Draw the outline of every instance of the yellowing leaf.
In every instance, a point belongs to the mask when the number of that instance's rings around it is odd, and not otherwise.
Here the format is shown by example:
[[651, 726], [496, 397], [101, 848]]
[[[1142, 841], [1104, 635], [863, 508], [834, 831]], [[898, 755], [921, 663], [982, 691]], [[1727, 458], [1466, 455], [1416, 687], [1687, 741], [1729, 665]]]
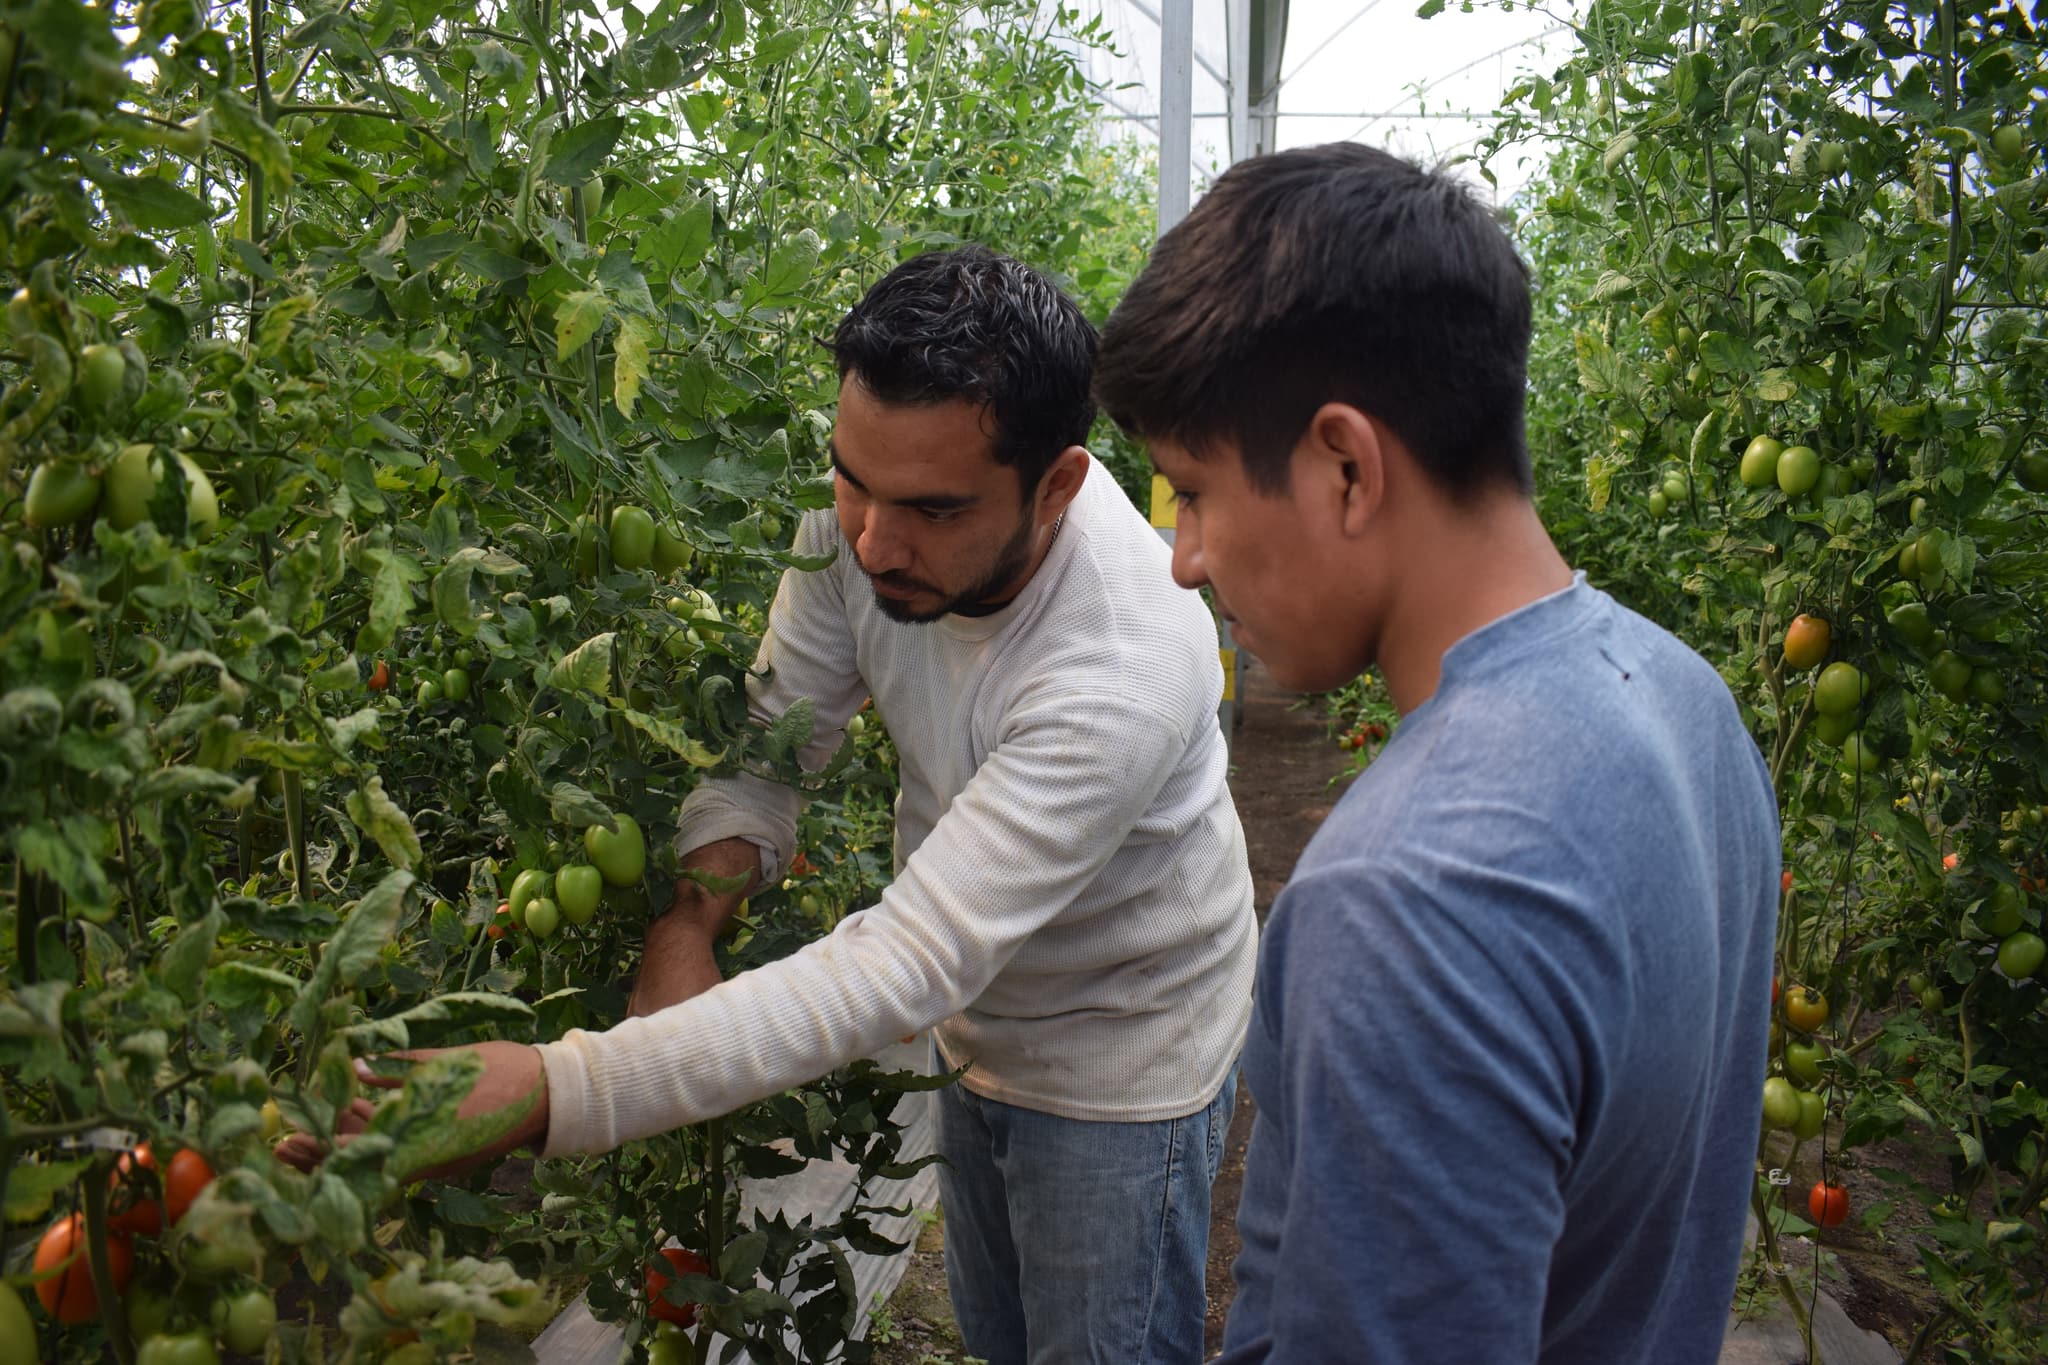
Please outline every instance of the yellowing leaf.
[[567, 294], [556, 308], [557, 359], [564, 360], [593, 337], [602, 325], [609, 311], [609, 300], [601, 290], [578, 290]]
[[621, 414], [630, 418], [641, 385], [648, 371], [650, 342], [653, 336], [652, 323], [646, 317], [631, 313], [622, 319], [615, 349], [614, 382], [614, 401]]

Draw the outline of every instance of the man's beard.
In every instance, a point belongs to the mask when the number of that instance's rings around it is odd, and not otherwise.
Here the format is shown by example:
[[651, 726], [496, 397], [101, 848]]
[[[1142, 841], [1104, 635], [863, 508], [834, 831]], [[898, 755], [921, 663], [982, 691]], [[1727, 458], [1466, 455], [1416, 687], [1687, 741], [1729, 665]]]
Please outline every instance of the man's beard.
[[[1001, 548], [988, 570], [968, 588], [930, 609], [915, 609], [911, 599], [892, 598], [875, 591], [876, 604], [882, 613], [898, 623], [924, 624], [956, 612], [975, 614], [971, 610], [1012, 584], [1028, 567], [1034, 547], [1035, 528], [1027, 511], [1010, 540]], [[893, 584], [929, 592], [938, 591], [930, 585], [917, 580], [885, 575], [885, 579]], [[871, 588], [875, 586], [875, 575], [869, 575]]]

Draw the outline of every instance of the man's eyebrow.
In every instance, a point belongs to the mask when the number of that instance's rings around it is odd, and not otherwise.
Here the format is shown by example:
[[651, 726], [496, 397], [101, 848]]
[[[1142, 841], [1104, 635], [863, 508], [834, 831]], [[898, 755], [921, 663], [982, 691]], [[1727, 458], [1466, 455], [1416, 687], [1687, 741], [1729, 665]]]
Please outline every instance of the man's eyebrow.
[[[961, 510], [979, 504], [980, 498], [974, 495], [931, 494], [895, 500], [890, 505], [916, 510], [933, 512]], [[840, 458], [835, 441], [828, 439], [828, 454], [833, 470], [857, 490], [867, 492], [866, 486], [848, 470]]]

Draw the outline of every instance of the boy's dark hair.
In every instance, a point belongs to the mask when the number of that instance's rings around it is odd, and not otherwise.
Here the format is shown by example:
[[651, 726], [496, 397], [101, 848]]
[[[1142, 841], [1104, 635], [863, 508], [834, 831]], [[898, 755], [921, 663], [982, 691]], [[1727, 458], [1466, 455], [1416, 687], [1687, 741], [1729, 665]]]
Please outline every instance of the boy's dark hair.
[[1533, 485], [1522, 423], [1531, 314], [1527, 270], [1495, 218], [1456, 181], [1381, 151], [1354, 144], [1329, 144], [1246, 160], [1220, 177], [1185, 220], [1165, 235], [1103, 330], [1095, 386], [1100, 403], [1119, 424], [1141, 437], [1171, 439], [1201, 458], [1218, 438], [1236, 440], [1249, 484], [1270, 495], [1287, 488], [1292, 450], [1318, 408], [1331, 400], [1349, 404], [1385, 423], [1413, 453], [1436, 485], [1462, 502], [1503, 484], [1528, 493]]
[[880, 401], [890, 404], [922, 404], [964, 399], [985, 404], [992, 419], [996, 461], [1015, 468], [1025, 495], [1032, 492], [1061, 451], [1085, 443], [1096, 412], [1090, 384], [1098, 333], [1078, 307], [1047, 277], [1019, 262], [976, 245], [915, 257], [892, 270], [842, 319], [831, 344], [842, 382], [850, 372]]

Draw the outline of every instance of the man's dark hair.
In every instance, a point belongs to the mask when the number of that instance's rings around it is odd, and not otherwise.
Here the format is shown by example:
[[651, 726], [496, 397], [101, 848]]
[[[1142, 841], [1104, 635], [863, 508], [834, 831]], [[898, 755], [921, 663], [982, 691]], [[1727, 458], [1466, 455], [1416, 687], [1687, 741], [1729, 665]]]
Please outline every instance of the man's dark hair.
[[892, 270], [842, 319], [831, 344], [842, 381], [851, 372], [881, 403], [924, 404], [964, 399], [986, 405], [991, 419], [994, 454], [998, 463], [1014, 467], [1027, 496], [1062, 450], [1085, 443], [1096, 410], [1090, 386], [1098, 333], [1078, 307], [1047, 277], [1019, 262], [974, 245], [915, 257]]
[[1236, 440], [1249, 484], [1270, 495], [1287, 488], [1292, 450], [1320, 406], [1336, 400], [1383, 421], [1413, 453], [1434, 483], [1461, 502], [1497, 486], [1533, 487], [1522, 421], [1531, 315], [1527, 270], [1497, 220], [1457, 182], [1384, 152], [1355, 144], [1330, 144], [1246, 160], [1222, 175], [1185, 220], [1164, 236], [1104, 328], [1096, 374], [1097, 397], [1116, 422], [1141, 437], [1170, 439], [1202, 458], [1220, 438]]

